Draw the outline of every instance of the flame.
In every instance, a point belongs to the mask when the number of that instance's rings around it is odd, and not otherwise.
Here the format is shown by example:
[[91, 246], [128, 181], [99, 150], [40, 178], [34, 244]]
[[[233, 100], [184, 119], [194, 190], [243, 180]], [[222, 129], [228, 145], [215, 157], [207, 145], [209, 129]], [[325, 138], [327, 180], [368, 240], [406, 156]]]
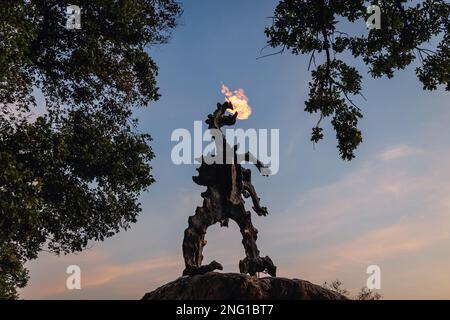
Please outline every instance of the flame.
[[252, 112], [252, 110], [248, 102], [248, 97], [244, 94], [244, 90], [241, 88], [233, 92], [225, 85], [223, 83], [221, 87], [221, 91], [225, 96], [225, 100], [231, 102], [234, 108], [235, 109], [228, 109], [227, 111], [233, 114], [236, 112], [238, 113], [237, 117], [239, 120], [243, 120], [248, 119]]

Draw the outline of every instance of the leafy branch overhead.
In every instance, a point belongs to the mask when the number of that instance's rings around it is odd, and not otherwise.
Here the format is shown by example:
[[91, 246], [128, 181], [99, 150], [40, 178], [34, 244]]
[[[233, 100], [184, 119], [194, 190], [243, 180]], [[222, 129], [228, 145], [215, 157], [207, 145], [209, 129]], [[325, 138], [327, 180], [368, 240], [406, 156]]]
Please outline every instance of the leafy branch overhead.
[[[309, 54], [309, 68], [313, 68], [311, 81], [309, 85], [309, 98], [305, 103], [305, 111], [319, 114], [318, 124], [313, 128], [311, 140], [316, 143], [323, 138], [322, 120], [329, 117], [336, 134], [340, 156], [347, 161], [355, 157], [355, 150], [362, 141], [361, 132], [358, 128], [358, 122], [363, 116], [361, 110], [352, 100], [354, 96], [361, 95], [361, 85], [362, 77], [356, 68], [343, 60], [346, 55], [361, 59], [369, 68], [370, 75], [375, 78], [385, 76], [392, 78], [396, 70], [404, 69], [417, 59], [419, 64], [415, 71], [425, 90], [435, 90], [441, 85], [450, 91], [450, 4], [443, 0], [410, 1], [404, 0], [385, 0], [377, 2], [358, 0], [349, 1], [337, 0], [283, 0], [277, 6], [274, 13], [272, 25], [265, 30], [269, 46], [282, 48], [281, 52], [288, 48], [294, 55]], [[346, 23], [360, 23], [363, 27], [368, 16], [367, 7], [376, 3], [381, 9], [381, 30], [373, 29], [361, 35], [350, 34], [342, 30]], [[436, 47], [431, 47], [430, 43], [437, 43]], [[320, 59], [321, 64], [315, 64]]]

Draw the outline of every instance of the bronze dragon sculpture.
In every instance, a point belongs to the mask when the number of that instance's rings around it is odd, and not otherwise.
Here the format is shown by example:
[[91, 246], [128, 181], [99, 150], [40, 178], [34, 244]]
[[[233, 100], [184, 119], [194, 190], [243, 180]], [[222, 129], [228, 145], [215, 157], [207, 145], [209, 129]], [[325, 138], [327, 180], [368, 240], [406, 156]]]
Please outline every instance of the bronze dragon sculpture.
[[[229, 220], [234, 220], [238, 225], [243, 238], [242, 242], [245, 249], [246, 257], [239, 262], [240, 273], [255, 275], [259, 272], [264, 272], [276, 277], [276, 267], [268, 256], [260, 257], [256, 243], [258, 230], [253, 226], [251, 219], [251, 212], [246, 210], [244, 198], [251, 198], [253, 205], [253, 209], [260, 217], [268, 214], [267, 208], [260, 205], [260, 199], [257, 195], [254, 187], [251, 182], [251, 170], [241, 166], [238, 159], [244, 159], [248, 162], [254, 163], [260, 172], [267, 176], [268, 168], [247, 151], [244, 155], [237, 155], [238, 146], [230, 146], [221, 130], [221, 127], [234, 125], [237, 117], [237, 111], [233, 114], [226, 114], [227, 110], [232, 110], [233, 106], [229, 101], [222, 104], [217, 104], [217, 108], [213, 114], [209, 114], [206, 123], [209, 129], [217, 133], [213, 135], [216, 148], [216, 155], [209, 154], [201, 157], [201, 165], [197, 170], [199, 174], [193, 177], [193, 181], [199, 185], [208, 187], [201, 195], [203, 199], [203, 205], [197, 208], [194, 215], [189, 217], [188, 226], [184, 233], [183, 250], [185, 265], [184, 275], [190, 276], [223, 269], [220, 263], [213, 261], [207, 265], [202, 265], [203, 258], [202, 251], [206, 243], [205, 236], [208, 227], [216, 223], [224, 227], [228, 226]], [[210, 161], [213, 156], [223, 157], [222, 161]], [[226, 161], [231, 154], [233, 161]]]

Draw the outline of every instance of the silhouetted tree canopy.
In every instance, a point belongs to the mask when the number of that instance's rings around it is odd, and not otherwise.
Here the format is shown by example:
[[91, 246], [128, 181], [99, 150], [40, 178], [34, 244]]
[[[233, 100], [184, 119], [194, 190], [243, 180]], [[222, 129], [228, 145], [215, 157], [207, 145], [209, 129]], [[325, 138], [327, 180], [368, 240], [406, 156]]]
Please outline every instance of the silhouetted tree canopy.
[[[134, 223], [141, 209], [138, 200], [138, 195], [154, 182], [149, 161], [154, 157], [149, 143], [150, 136], [137, 130], [137, 122], [132, 116], [133, 108], [146, 105], [159, 97], [156, 81], [157, 66], [146, 51], [150, 46], [166, 43], [181, 11], [175, 0], [130, 0], [116, 1], [94, 0], [79, 0], [75, 2], [81, 9], [81, 29], [66, 29], [66, 9], [73, 1], [31, 0], [1, 0], [0, 5], [0, 298], [16, 298], [16, 287], [26, 286], [27, 272], [22, 265], [28, 260], [35, 258], [41, 250], [48, 250], [57, 254], [80, 251], [85, 248], [90, 240], [104, 240]], [[36, 95], [45, 99], [45, 111], [36, 110]]]
[[[344, 61], [346, 56], [361, 59], [369, 68], [371, 77], [387, 76], [392, 79], [396, 70], [403, 69], [418, 59], [419, 65], [416, 69], [416, 73], [425, 90], [434, 90], [441, 85], [450, 91], [450, 4], [444, 0], [428, 0], [424, 1], [398, 0], [367, 1], [361, 0], [282, 0], [277, 6], [273, 17], [273, 24], [265, 30], [269, 46], [289, 50], [295, 55], [308, 54], [310, 58], [309, 66], [312, 70], [312, 79], [309, 85], [309, 98], [305, 103], [305, 111], [320, 114], [318, 124], [313, 128], [311, 140], [315, 143], [323, 138], [323, 130], [320, 124], [322, 119], [331, 117], [331, 122], [336, 134], [340, 156], [347, 160], [353, 159], [355, 150], [362, 141], [361, 132], [358, 128], [358, 121], [363, 115], [361, 109], [353, 102], [353, 96], [360, 95], [362, 77], [356, 68]], [[367, 7], [372, 4], [378, 4], [381, 9], [381, 30], [373, 29], [362, 35], [345, 33], [345, 23], [359, 23], [364, 26], [368, 16]]]

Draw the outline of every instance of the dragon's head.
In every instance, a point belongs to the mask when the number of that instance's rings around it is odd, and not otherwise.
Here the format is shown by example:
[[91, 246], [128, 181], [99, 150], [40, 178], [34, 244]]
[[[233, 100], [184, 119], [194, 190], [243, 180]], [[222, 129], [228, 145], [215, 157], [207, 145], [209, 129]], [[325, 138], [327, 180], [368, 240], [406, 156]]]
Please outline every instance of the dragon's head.
[[210, 129], [219, 129], [223, 126], [227, 125], [228, 126], [234, 125], [236, 123], [236, 119], [238, 115], [238, 112], [234, 112], [234, 114], [226, 114], [227, 111], [234, 109], [232, 103], [226, 100], [223, 104], [219, 103], [217, 104], [217, 108], [213, 114], [209, 114], [206, 122]]

